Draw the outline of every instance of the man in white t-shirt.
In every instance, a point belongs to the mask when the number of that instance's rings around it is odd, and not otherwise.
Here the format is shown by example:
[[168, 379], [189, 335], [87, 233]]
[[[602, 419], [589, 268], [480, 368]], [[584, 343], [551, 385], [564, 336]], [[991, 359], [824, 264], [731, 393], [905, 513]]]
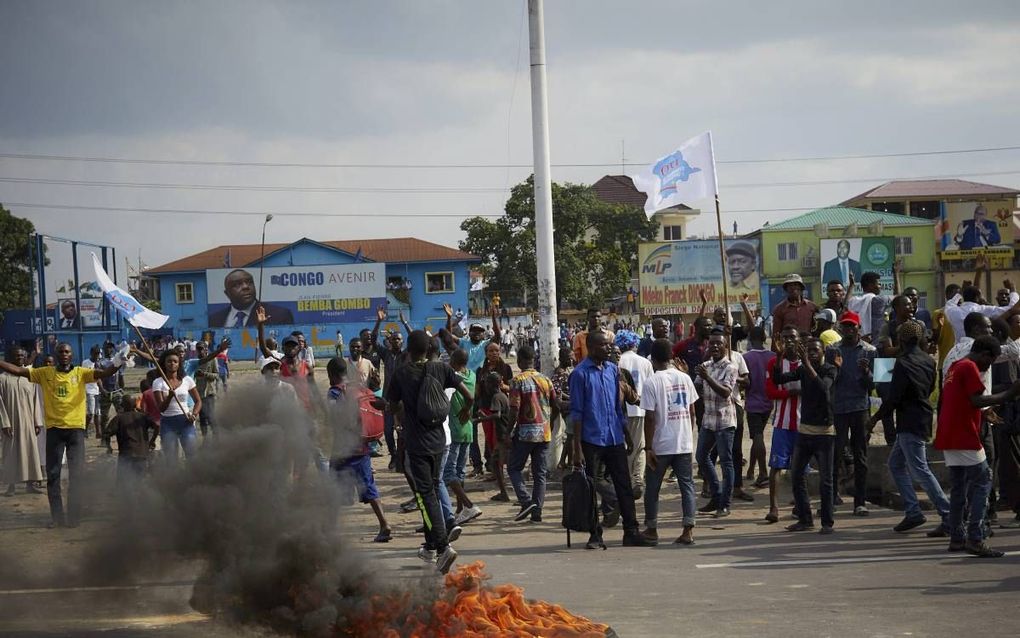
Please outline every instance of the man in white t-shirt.
[[[85, 429], [87, 438], [90, 426], [94, 423], [96, 432], [96, 439], [102, 438], [102, 427], [100, 422], [99, 389], [98, 383], [94, 382], [85, 384], [86, 400], [86, 420]], [[90, 350], [90, 358], [82, 362], [81, 367], [89, 369], [94, 369], [101, 356], [101, 350], [98, 345], [94, 345]]]
[[[641, 498], [644, 490], [645, 476], [645, 455], [642, 450], [645, 446], [644, 428], [645, 410], [639, 405], [626, 404], [628, 429], [633, 444], [633, 448], [627, 459], [631, 473], [634, 496], [636, 500]], [[653, 375], [653, 366], [649, 360], [637, 354], [636, 349], [640, 340], [636, 333], [626, 330], [622, 330], [616, 334], [615, 343], [621, 352], [619, 367], [629, 372], [634, 382], [634, 389], [638, 397], [641, 397], [645, 381]]]
[[647, 482], [644, 504], [646, 530], [642, 533], [646, 539], [657, 542], [657, 520], [659, 491], [667, 469], [673, 468], [681, 491], [683, 516], [683, 531], [676, 544], [694, 545], [693, 530], [695, 525], [696, 505], [693, 472], [693, 425], [695, 421], [694, 403], [699, 397], [691, 377], [671, 365], [672, 345], [668, 339], [658, 339], [652, 343], [651, 357], [654, 374], [644, 381], [641, 396], [641, 404], [645, 410], [644, 423], [645, 455], [647, 466]]

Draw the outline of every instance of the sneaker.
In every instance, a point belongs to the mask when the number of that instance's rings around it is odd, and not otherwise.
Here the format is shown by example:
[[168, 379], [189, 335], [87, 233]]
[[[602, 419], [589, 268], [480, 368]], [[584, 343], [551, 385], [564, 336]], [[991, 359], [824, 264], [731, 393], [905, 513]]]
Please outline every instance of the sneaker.
[[463, 525], [477, 518], [482, 515], [482, 510], [476, 506], [472, 506], [464, 509], [455, 517], [454, 525]]
[[713, 499], [708, 502], [707, 504], [697, 509], [697, 513], [714, 513], [718, 508], [717, 502]]
[[530, 519], [531, 523], [538, 523], [542, 522], [542, 517], [540, 509], [536, 508], [536, 509], [532, 511]]
[[948, 552], [958, 552], [963, 551], [966, 547], [966, 543], [963, 541], [951, 540], [948, 546]]
[[894, 527], [893, 531], [900, 533], [906, 532], [922, 525], [928, 521], [925, 516], [922, 515], [914, 518], [906, 517]]
[[510, 500], [509, 495], [498, 493], [489, 498], [491, 501], [498, 502], [509, 502]]
[[634, 484], [632, 489], [634, 500], [641, 500], [643, 493], [643, 485], [639, 484]]
[[949, 536], [948, 532], [944, 525], [940, 524], [934, 528], [926, 533], [927, 538], [943, 538]]
[[754, 497], [741, 489], [734, 491], [733, 496], [735, 498], [747, 502], [754, 502]]
[[427, 548], [425, 544], [422, 544], [419, 548], [417, 554], [418, 558], [427, 563], [431, 563], [435, 561], [435, 551]]
[[407, 513], [412, 512], [418, 509], [417, 504], [416, 498], [412, 498], [400, 504], [399, 508], [402, 512]]
[[824, 535], [829, 535], [833, 534], [833, 527], [831, 526], [827, 526], [823, 525], [819, 530], [819, 534]]
[[456, 541], [461, 535], [463, 530], [461, 526], [455, 524], [447, 530], [447, 540], [451, 543]]
[[1000, 523], [998, 527], [1005, 529], [1013, 529], [1020, 528], [1020, 517], [1012, 518]]
[[853, 516], [869, 516], [870, 513], [867, 507], [863, 505], [859, 505], [854, 508]]
[[964, 544], [964, 551], [972, 555], [983, 558], [999, 558], [1005, 556], [1004, 552], [990, 548], [986, 543], [982, 542], [969, 541]]
[[657, 529], [653, 528], [646, 528], [641, 534], [646, 538], [652, 541], [658, 542]]
[[603, 514], [603, 519], [602, 523], [603, 527], [607, 528], [611, 528], [618, 524], [621, 515], [618, 509], [613, 510]]
[[607, 549], [603, 541], [595, 535], [589, 537], [588, 541], [586, 542], [585, 549], [588, 550], [594, 550], [600, 548], [604, 550]]
[[436, 570], [443, 574], [448, 573], [453, 563], [456, 559], [458, 554], [452, 545], [448, 545], [445, 550], [436, 557]]
[[628, 533], [624, 533], [622, 544], [625, 547], [652, 547], [657, 545], [657, 541], [654, 541], [643, 536], [639, 531]]
[[790, 532], [794, 532], [809, 531], [814, 529], [814, 525], [810, 523], [806, 523], [798, 521], [798, 522], [788, 525], [785, 529]]
[[719, 508], [714, 514], [714, 518], [724, 518], [730, 516], [731, 513], [729, 508]]
[[530, 503], [523, 505], [517, 515], [512, 519], [516, 522], [520, 522], [523, 521], [537, 508], [537, 504], [533, 503]]

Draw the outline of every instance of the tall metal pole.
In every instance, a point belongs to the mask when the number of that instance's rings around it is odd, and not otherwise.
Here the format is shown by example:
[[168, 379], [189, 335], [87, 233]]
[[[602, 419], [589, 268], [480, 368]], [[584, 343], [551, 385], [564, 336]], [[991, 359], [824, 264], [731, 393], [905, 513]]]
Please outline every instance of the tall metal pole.
[[534, 169], [534, 188], [536, 235], [537, 279], [537, 294], [540, 324], [539, 336], [542, 368], [545, 373], [551, 374], [558, 362], [558, 336], [551, 186], [549, 145], [543, 0], [528, 0], [529, 21]]

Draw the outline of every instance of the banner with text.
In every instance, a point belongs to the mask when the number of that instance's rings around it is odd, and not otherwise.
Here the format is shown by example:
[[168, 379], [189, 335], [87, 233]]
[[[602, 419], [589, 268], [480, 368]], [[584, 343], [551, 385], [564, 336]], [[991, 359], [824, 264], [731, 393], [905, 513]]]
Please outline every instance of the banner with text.
[[[267, 324], [333, 323], [366, 322], [374, 321], [376, 308], [386, 303], [385, 263], [360, 263], [345, 265], [292, 266], [265, 268], [262, 274], [262, 289], [261, 302], [268, 316]], [[245, 269], [216, 269], [207, 271], [208, 309], [208, 324], [210, 328], [237, 328], [255, 325], [254, 308], [257, 294], [256, 288], [259, 272], [257, 268]]]
[[[983, 250], [1000, 250], [1011, 253], [1016, 234], [1014, 229], [1013, 214], [1017, 207], [1015, 201], [1011, 199], [944, 203], [941, 209], [941, 223], [937, 230], [941, 232], [939, 244], [943, 252]], [[947, 255], [943, 258], [952, 258]]]
[[[701, 305], [700, 292], [705, 291], [710, 309], [723, 304], [723, 274], [720, 260], [718, 240], [687, 240], [662, 243], [644, 243], [639, 245], [640, 302], [643, 314], [651, 315], [689, 314], [699, 312]], [[759, 266], [759, 241], [755, 239], [724, 239], [726, 254], [726, 271], [730, 309], [738, 312], [743, 293], [749, 296], [748, 302], [752, 307], [760, 303]]]
[[875, 272], [879, 274], [882, 294], [892, 295], [894, 287], [892, 268], [895, 255], [895, 237], [848, 237], [836, 239], [824, 239], [820, 241], [820, 257], [821, 269], [820, 290], [824, 292], [829, 281], [840, 280], [847, 289], [851, 274], [855, 282], [853, 294], [861, 294], [860, 280], [864, 272]]

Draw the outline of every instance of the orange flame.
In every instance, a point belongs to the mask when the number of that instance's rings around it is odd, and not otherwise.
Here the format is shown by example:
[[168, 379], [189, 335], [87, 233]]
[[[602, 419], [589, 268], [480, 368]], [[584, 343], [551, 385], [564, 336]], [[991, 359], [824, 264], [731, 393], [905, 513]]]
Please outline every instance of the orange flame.
[[479, 561], [459, 568], [446, 576], [444, 593], [428, 610], [411, 606], [409, 594], [373, 597], [369, 608], [355, 620], [353, 626], [340, 630], [340, 635], [397, 638], [408, 636], [416, 638], [478, 638], [500, 636], [531, 636], [593, 638], [604, 638], [610, 631], [607, 625], [597, 623], [571, 613], [559, 605], [542, 601], [527, 601], [521, 588], [510, 584], [491, 586], [483, 584], [490, 578], [484, 572], [484, 564]]

